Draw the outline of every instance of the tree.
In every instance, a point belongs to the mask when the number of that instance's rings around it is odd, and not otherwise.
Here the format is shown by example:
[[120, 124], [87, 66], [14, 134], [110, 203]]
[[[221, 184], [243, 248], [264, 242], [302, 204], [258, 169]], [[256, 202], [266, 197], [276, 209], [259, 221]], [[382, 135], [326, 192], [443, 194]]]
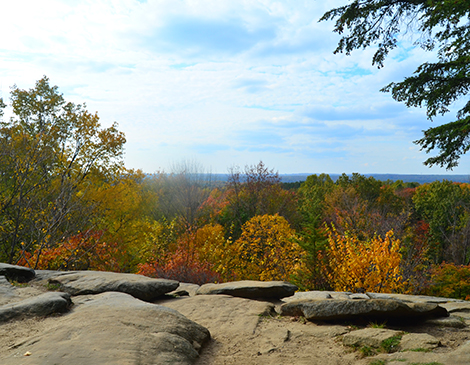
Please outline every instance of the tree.
[[154, 219], [159, 220], [163, 218], [170, 221], [176, 218], [180, 221], [182, 229], [186, 230], [196, 227], [201, 223], [199, 221], [202, 216], [201, 208], [204, 203], [210, 194], [212, 183], [212, 177], [210, 173], [205, 172], [204, 168], [196, 162], [185, 160], [181, 162], [173, 165], [170, 173], [161, 172], [152, 178], [148, 178], [145, 182], [147, 190], [154, 191], [158, 196], [158, 204], [154, 210]]
[[272, 169], [268, 169], [261, 160], [257, 165], [245, 166], [244, 173], [237, 168], [232, 168], [229, 175], [227, 198], [228, 202], [221, 211], [219, 218], [220, 223], [226, 227], [228, 235], [235, 240], [241, 235], [243, 225], [252, 218], [259, 215], [271, 215], [278, 214], [284, 217], [295, 228], [297, 228], [299, 217], [296, 208], [296, 200], [294, 192], [283, 190], [281, 186], [279, 174]]
[[404, 292], [408, 289], [407, 284], [402, 275], [402, 271], [400, 265], [402, 258], [400, 251], [400, 241], [394, 237], [393, 231], [390, 231], [382, 238], [376, 236], [371, 239], [365, 241], [359, 240], [354, 234], [340, 235], [334, 229], [330, 232], [329, 239], [329, 249], [327, 255], [329, 262], [329, 271], [327, 275], [330, 281], [330, 285], [337, 291], [352, 291], [354, 292], [363, 290], [371, 292]]
[[[382, 91], [391, 93], [394, 99], [405, 104], [409, 107], [426, 107], [428, 118], [431, 120], [439, 114], [444, 115], [453, 103], [468, 94], [470, 87], [470, 26], [468, 20], [470, 13], [470, 2], [466, 0], [355, 0], [348, 5], [333, 9], [325, 13], [319, 21], [336, 19], [334, 31], [340, 34], [349, 31], [339, 41], [335, 53], [342, 52], [349, 54], [356, 49], [378, 46], [371, 62], [381, 68], [389, 52], [399, 44], [399, 34], [411, 30], [417, 31], [420, 35], [416, 43], [424, 49], [430, 51], [437, 47], [438, 62], [426, 62], [419, 66], [412, 76], [406, 78], [401, 82], [388, 84]], [[425, 165], [437, 165], [451, 169], [458, 165], [459, 157], [470, 149], [470, 100], [457, 112], [455, 121], [424, 131], [424, 137], [414, 142], [428, 153], [437, 148], [439, 152], [436, 156], [426, 159]]]
[[417, 188], [413, 200], [417, 214], [429, 224], [429, 242], [430, 246], [428, 250], [430, 257], [435, 264], [440, 264], [444, 259], [458, 265], [470, 263], [470, 184], [458, 184], [445, 180], [422, 185]]
[[295, 232], [290, 226], [286, 219], [276, 214], [271, 216], [267, 214], [262, 216], [256, 216], [252, 218], [243, 225], [242, 233], [240, 237], [233, 245], [233, 251], [232, 265], [235, 275], [238, 280], [289, 280], [291, 276], [300, 268], [300, 264], [303, 251], [299, 245], [295, 242]]
[[85, 199], [90, 190], [101, 181], [111, 181], [123, 171], [122, 153], [125, 140], [123, 133], [119, 132], [116, 123], [107, 128], [101, 128], [97, 114], [90, 114], [83, 105], [66, 102], [56, 86], [50, 86], [48, 77], [44, 77], [38, 81], [33, 89], [22, 90], [14, 86], [11, 92], [11, 102], [13, 109], [13, 116], [7, 121], [0, 122], [0, 260], [12, 263], [19, 260], [24, 253], [33, 251], [37, 252], [36, 263], [44, 248], [52, 246], [75, 234], [87, 224], [94, 207]]

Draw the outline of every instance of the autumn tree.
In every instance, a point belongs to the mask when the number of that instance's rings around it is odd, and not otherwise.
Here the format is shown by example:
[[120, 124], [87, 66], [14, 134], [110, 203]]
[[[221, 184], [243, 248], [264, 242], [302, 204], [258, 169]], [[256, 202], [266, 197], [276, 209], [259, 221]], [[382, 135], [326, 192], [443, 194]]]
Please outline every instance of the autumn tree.
[[227, 186], [228, 191], [227, 196], [228, 203], [222, 210], [218, 220], [221, 224], [225, 226], [231, 237], [235, 240], [240, 236], [242, 230], [242, 226], [250, 219], [258, 215], [270, 215], [279, 214], [289, 221], [294, 227], [298, 225], [299, 217], [296, 207], [296, 198], [294, 192], [284, 190], [281, 186], [279, 174], [272, 169], [268, 169], [261, 160], [257, 165], [245, 166], [243, 173], [239, 168], [235, 167], [231, 169], [229, 179]]
[[401, 237], [404, 231], [409, 213], [405, 199], [396, 194], [392, 186], [379, 180], [358, 174], [354, 174], [350, 177], [344, 174], [337, 180], [334, 188], [325, 195], [324, 210], [324, 220], [327, 224], [332, 225], [341, 233], [350, 232], [362, 239], [370, 238], [376, 235], [385, 236], [386, 232], [393, 230], [396, 236]]
[[[371, 62], [381, 68], [389, 52], [398, 46], [401, 33], [412, 31], [418, 34], [415, 44], [428, 51], [437, 50], [437, 62], [426, 62], [419, 66], [412, 76], [407, 77], [401, 82], [390, 84], [381, 90], [390, 93], [395, 100], [403, 102], [409, 107], [426, 107], [427, 115], [431, 120], [437, 116], [446, 114], [457, 101], [465, 97], [470, 89], [470, 28], [468, 20], [470, 13], [470, 5], [468, 0], [452, 0], [430, 1], [426, 0], [404, 1], [372, 0], [354, 0], [348, 4], [328, 11], [320, 20], [336, 20], [334, 31], [342, 35], [335, 52], [344, 52], [349, 55], [354, 49], [377, 47]], [[459, 158], [470, 149], [470, 101], [464, 100], [463, 106], [458, 110], [455, 121], [427, 129], [422, 139], [415, 141], [422, 149], [429, 153], [435, 149], [439, 151], [437, 155], [426, 160], [425, 165], [436, 165], [450, 169], [457, 166]]]
[[470, 263], [470, 184], [458, 184], [445, 180], [422, 185], [417, 188], [413, 200], [417, 214], [429, 225], [429, 253], [430, 257], [434, 263], [439, 264], [444, 260], [459, 265]]
[[235, 277], [239, 280], [247, 279], [250, 280], [289, 280], [291, 276], [300, 268], [301, 258], [303, 251], [299, 245], [294, 241], [295, 232], [286, 219], [276, 214], [272, 215], [256, 216], [252, 218], [243, 225], [241, 237], [233, 244], [233, 253], [232, 266], [234, 270]]
[[0, 129], [0, 260], [12, 263], [16, 261], [26, 252], [35, 251], [40, 256], [43, 249], [51, 246], [74, 234], [86, 224], [93, 207], [86, 204], [84, 198], [96, 181], [111, 179], [122, 171], [122, 156], [125, 139], [115, 124], [107, 128], [101, 128], [98, 116], [87, 111], [83, 105], [66, 102], [56, 86], [49, 86], [49, 78], [45, 77], [38, 81], [33, 89], [22, 90], [14, 86], [11, 93], [12, 117], [7, 121], [2, 121]]
[[332, 229], [329, 236], [329, 248], [327, 255], [329, 263], [327, 275], [331, 286], [338, 291], [350, 291], [354, 292], [361, 291], [376, 292], [380, 293], [385, 292], [407, 292], [408, 286], [402, 275], [402, 271], [400, 265], [402, 258], [400, 251], [400, 241], [395, 238], [392, 231], [388, 232], [383, 238], [376, 236], [367, 240], [361, 240], [353, 234], [342, 235]]

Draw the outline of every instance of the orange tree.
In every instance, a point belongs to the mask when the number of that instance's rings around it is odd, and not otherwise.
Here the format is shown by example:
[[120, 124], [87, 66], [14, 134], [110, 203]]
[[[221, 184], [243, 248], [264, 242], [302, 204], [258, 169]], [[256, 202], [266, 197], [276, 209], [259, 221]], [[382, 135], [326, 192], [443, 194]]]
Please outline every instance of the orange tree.
[[224, 250], [224, 240], [223, 227], [219, 225], [207, 225], [193, 231], [189, 230], [178, 237], [175, 243], [168, 246], [160, 255], [152, 257], [148, 261], [138, 265], [139, 269], [138, 273], [144, 275], [152, 277], [158, 277], [199, 284], [203, 284], [209, 282], [222, 281], [222, 276], [218, 271], [225, 275], [225, 266], [221, 264], [225, 259], [227, 251]]
[[19, 264], [24, 266], [47, 270], [85, 270], [90, 269], [102, 271], [120, 271], [119, 258], [122, 252], [116, 243], [113, 242], [109, 243], [103, 240], [103, 231], [87, 231], [78, 233], [53, 247], [37, 248], [33, 253], [25, 252], [19, 262]]
[[367, 240], [359, 240], [356, 235], [347, 233], [342, 236], [333, 229], [329, 233], [329, 249], [327, 253], [328, 262], [329, 262], [327, 274], [331, 287], [339, 291], [358, 291], [363, 290], [371, 292], [405, 292], [408, 290], [407, 283], [402, 276], [402, 271], [400, 265], [402, 258], [400, 251], [400, 241], [393, 236], [393, 231], [389, 231], [384, 238], [377, 236]]
[[243, 225], [241, 235], [239, 239], [235, 241], [231, 249], [233, 253], [231, 264], [235, 278], [239, 280], [247, 279], [252, 280], [289, 280], [294, 273], [299, 269], [302, 256], [304, 252], [295, 240], [295, 232], [291, 227], [285, 218], [278, 215], [267, 215], [255, 216]]

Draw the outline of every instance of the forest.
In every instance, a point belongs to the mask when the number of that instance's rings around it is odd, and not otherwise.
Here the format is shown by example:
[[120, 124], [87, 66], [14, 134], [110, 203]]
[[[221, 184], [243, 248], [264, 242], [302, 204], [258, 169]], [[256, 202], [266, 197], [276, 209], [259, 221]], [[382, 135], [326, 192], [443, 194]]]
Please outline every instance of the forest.
[[358, 174], [342, 175], [334, 182], [328, 174], [312, 175], [300, 184], [283, 184], [277, 172], [261, 162], [242, 168], [229, 166], [229, 178], [227, 182], [216, 181], [195, 161], [183, 161], [174, 165], [172, 171], [150, 174], [126, 168], [123, 162], [125, 137], [116, 124], [103, 129], [97, 115], [87, 111], [86, 106], [67, 102], [56, 86], [52, 86], [45, 76], [31, 90], [22, 90], [14, 86], [10, 94], [12, 117], [4, 118], [5, 103], [0, 99], [0, 261], [40, 269], [65, 270], [102, 270], [133, 273], [194, 283], [221, 282], [236, 280], [286, 280], [294, 283], [302, 290], [324, 290], [385, 292], [423, 294], [470, 299], [470, 184], [439, 181], [426, 184], [381, 181]]

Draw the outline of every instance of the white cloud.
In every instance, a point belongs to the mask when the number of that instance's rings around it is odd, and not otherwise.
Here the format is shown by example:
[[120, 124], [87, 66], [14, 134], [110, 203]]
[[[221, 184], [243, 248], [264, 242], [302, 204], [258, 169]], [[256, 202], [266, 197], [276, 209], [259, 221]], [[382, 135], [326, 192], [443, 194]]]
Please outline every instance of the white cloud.
[[195, 158], [215, 171], [224, 172], [231, 166], [256, 163], [260, 160], [281, 172], [374, 172], [409, 173], [446, 172], [441, 170], [429, 170], [421, 165], [425, 157], [412, 143], [429, 124], [421, 110], [409, 110], [378, 90], [389, 82], [398, 81], [415, 70], [430, 55], [404, 42], [402, 48], [392, 53], [381, 71], [371, 65], [372, 49], [356, 51], [350, 56], [332, 54], [339, 37], [332, 32], [332, 22], [317, 22], [321, 15], [330, 8], [345, 3], [338, 0], [326, 2], [311, 1], [249, 0], [232, 1], [204, 0], [52, 0], [34, 1], [18, 0], [3, 7], [0, 30], [4, 36], [0, 48], [0, 86], [5, 98], [10, 85], [16, 84], [22, 88], [31, 88], [36, 80], [46, 74], [67, 99], [79, 103], [86, 102], [90, 112], [98, 111], [104, 125], [117, 121], [127, 137], [126, 165], [152, 172], [180, 159]]

